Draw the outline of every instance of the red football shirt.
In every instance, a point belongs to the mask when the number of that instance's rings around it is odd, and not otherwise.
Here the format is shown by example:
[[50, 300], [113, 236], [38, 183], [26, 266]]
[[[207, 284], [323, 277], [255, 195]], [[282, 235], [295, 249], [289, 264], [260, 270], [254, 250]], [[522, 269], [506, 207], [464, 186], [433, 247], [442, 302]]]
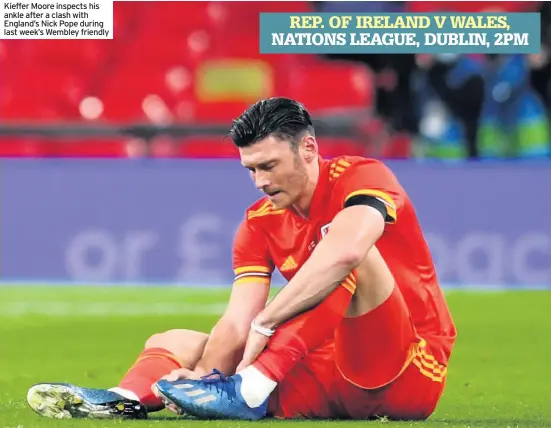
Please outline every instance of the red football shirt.
[[375, 196], [384, 203], [387, 209], [386, 228], [376, 246], [389, 267], [402, 293], [411, 313], [412, 319], [419, 335], [431, 343], [436, 359], [443, 364], [447, 363], [456, 335], [456, 330], [437, 278], [433, 261], [412, 204], [403, 188], [388, 167], [381, 162], [373, 159], [344, 156], [330, 160], [320, 160], [320, 176], [311, 204], [309, 218], [303, 218], [291, 210], [274, 208], [268, 198], [261, 199], [246, 210], [246, 217], [239, 228], [234, 242], [233, 263], [235, 274], [235, 285], [247, 281], [270, 283], [270, 277], [276, 267], [286, 279], [290, 280], [308, 258], [316, 245], [328, 231], [331, 221], [342, 208], [349, 197], [361, 194]]

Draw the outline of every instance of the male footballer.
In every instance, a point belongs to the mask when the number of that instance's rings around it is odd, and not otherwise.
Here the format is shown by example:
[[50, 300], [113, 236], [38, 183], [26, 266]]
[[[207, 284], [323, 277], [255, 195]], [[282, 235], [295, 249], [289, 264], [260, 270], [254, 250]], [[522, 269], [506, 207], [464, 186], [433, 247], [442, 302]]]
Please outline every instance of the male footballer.
[[[329, 160], [321, 159], [310, 115], [300, 103], [286, 98], [273, 98], [257, 102], [234, 121], [230, 134], [240, 153], [241, 164], [250, 171], [253, 182], [266, 195], [249, 208], [234, 240], [233, 259], [235, 278], [228, 308], [210, 335], [178, 329], [153, 336], [119, 385], [108, 390], [89, 389], [67, 384], [37, 384], [28, 391], [28, 402], [34, 410], [45, 417], [116, 417], [143, 418], [167, 404], [171, 410], [203, 418], [224, 418], [254, 420], [272, 416], [283, 418], [336, 418], [365, 419], [384, 416], [395, 420], [424, 420], [432, 414], [444, 390], [447, 368], [456, 336], [455, 327], [436, 275], [434, 265], [412, 204], [398, 180], [384, 164], [374, 159], [344, 156]], [[289, 283], [266, 305], [271, 275], [276, 267]]]

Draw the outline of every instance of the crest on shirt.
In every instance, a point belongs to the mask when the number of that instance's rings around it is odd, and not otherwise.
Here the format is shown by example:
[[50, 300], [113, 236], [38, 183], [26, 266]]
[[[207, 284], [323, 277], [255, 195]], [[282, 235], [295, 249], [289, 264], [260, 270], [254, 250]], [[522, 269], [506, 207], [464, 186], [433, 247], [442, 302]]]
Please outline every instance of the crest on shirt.
[[321, 236], [322, 238], [325, 237], [329, 230], [331, 222], [321, 227], [320, 232], [321, 230]]

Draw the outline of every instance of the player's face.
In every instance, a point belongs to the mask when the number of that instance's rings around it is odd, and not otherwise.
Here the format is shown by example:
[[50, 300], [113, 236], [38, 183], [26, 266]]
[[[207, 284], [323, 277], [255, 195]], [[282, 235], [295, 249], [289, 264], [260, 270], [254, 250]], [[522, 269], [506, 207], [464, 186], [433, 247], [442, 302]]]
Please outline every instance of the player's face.
[[302, 149], [294, 150], [289, 142], [280, 140], [273, 137], [269, 137], [250, 146], [239, 149], [242, 164], [250, 170], [255, 186], [269, 197], [274, 206], [281, 209], [293, 205], [301, 198], [308, 183], [308, 175], [305, 160], [302, 154]]

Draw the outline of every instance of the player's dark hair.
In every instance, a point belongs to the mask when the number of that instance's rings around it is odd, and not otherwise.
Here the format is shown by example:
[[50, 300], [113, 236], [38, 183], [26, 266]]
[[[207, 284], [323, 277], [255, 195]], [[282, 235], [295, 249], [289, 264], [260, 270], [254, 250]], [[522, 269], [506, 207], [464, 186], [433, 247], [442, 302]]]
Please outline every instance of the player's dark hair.
[[248, 108], [241, 116], [234, 120], [229, 134], [237, 147], [247, 147], [270, 136], [283, 140], [289, 141], [293, 149], [297, 149], [300, 139], [306, 132], [314, 136], [314, 128], [310, 115], [303, 105], [297, 101], [291, 99], [280, 97], [275, 97], [259, 101]]

